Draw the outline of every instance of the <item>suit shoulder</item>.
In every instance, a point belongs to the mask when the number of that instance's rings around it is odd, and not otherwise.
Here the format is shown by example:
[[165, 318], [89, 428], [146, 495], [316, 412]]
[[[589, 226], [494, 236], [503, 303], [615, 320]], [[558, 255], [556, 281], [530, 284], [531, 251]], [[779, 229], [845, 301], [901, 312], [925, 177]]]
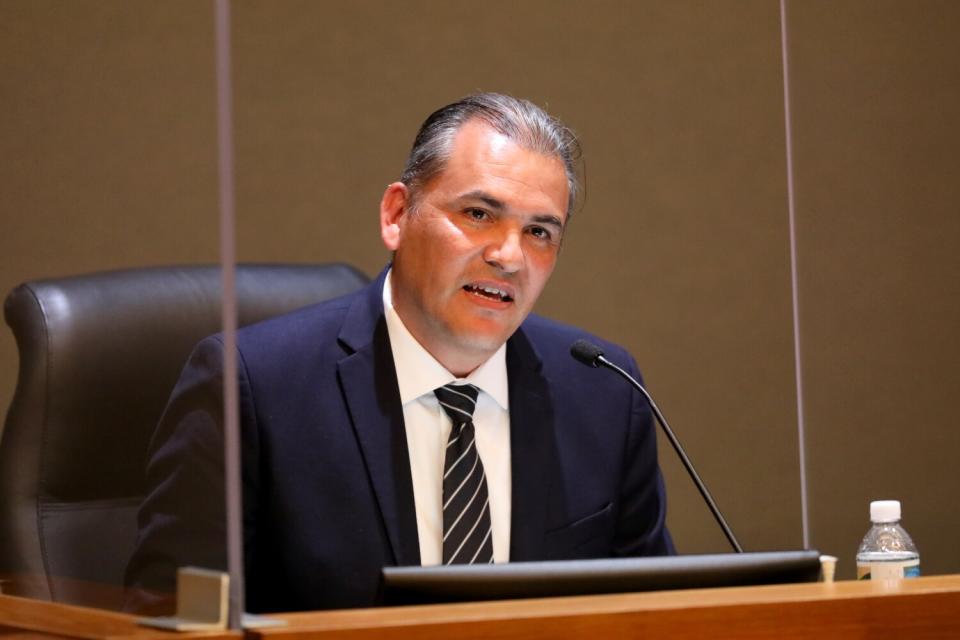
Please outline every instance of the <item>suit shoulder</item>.
[[573, 363], [582, 366], [576, 363], [570, 354], [570, 347], [578, 340], [585, 340], [597, 345], [612, 359], [624, 362], [633, 362], [633, 358], [626, 349], [612, 342], [606, 340], [578, 327], [533, 314], [530, 314], [522, 326], [522, 330], [545, 363], [559, 362], [563, 364]]

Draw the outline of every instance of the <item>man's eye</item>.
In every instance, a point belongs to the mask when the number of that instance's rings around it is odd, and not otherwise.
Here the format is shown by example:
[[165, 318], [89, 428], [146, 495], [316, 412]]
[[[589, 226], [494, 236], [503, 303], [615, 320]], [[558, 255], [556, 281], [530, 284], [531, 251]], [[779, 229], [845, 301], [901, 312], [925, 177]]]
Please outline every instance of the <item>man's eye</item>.
[[488, 216], [487, 212], [481, 209], [466, 209], [466, 214], [476, 221], [480, 221], [487, 220]]
[[531, 235], [538, 239], [546, 240], [550, 240], [552, 237], [550, 231], [542, 227], [532, 227], [529, 231]]

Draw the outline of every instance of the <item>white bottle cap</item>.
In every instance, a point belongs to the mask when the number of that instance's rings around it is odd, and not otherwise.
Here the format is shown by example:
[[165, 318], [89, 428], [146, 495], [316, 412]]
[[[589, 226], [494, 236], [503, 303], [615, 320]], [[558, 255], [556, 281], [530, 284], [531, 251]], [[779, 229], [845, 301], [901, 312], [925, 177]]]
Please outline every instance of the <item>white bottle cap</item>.
[[870, 518], [873, 523], [882, 523], [895, 522], [901, 520], [901, 503], [897, 500], [882, 500], [880, 501], [872, 501], [870, 504]]

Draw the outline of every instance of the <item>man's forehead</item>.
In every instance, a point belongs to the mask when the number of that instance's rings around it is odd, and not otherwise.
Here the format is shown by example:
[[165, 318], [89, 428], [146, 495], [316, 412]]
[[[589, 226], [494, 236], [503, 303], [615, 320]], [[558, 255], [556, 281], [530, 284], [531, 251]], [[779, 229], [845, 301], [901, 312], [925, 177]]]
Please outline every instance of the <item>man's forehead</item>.
[[490, 124], [478, 117], [474, 117], [464, 123], [458, 128], [453, 136], [448, 153], [448, 160], [464, 156], [469, 156], [473, 152], [488, 151], [493, 153], [500, 152], [513, 148], [522, 149], [521, 145], [509, 136], [499, 131]]
[[[447, 159], [437, 177], [446, 173], [460, 171], [472, 172], [477, 170], [486, 171], [500, 167], [506, 172], [514, 170], [527, 172], [528, 177], [536, 176], [537, 182], [544, 186], [552, 182], [565, 191], [569, 190], [566, 168], [561, 157], [557, 155], [545, 153], [522, 144], [479, 118], [474, 118], [463, 125], [454, 137]], [[503, 173], [504, 177], [509, 178], [509, 173]]]

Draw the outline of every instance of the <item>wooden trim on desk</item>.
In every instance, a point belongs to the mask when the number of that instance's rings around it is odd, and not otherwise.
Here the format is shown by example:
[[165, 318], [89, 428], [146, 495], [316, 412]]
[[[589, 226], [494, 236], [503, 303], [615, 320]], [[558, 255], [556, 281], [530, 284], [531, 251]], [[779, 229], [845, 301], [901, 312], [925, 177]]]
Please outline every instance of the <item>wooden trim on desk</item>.
[[207, 640], [237, 640], [243, 636], [238, 632], [176, 633], [143, 627], [136, 624], [136, 617], [127, 614], [5, 595], [0, 595], [0, 636], [14, 634], [21, 637], [25, 635], [19, 631], [46, 634], [57, 637], [97, 640], [105, 639], [118, 640], [130, 639], [137, 640], [191, 640], [198, 637]]
[[849, 582], [694, 590], [459, 604], [289, 614], [278, 616], [289, 622], [287, 627], [247, 632], [252, 639], [345, 637], [352, 640], [467, 639], [625, 637], [688, 639], [699, 638], [780, 638], [784, 639], [878, 637], [882, 634], [913, 639], [960, 638], [960, 576], [935, 576], [895, 582]]
[[[895, 582], [850, 582], [693, 590], [476, 603], [284, 614], [279, 616], [288, 622], [288, 627], [247, 631], [249, 640], [331, 638], [404, 640], [411, 639], [471, 639], [620, 637], [689, 639], [764, 638], [798, 639], [823, 638], [903, 637], [913, 640], [960, 638], [960, 575], [927, 577]], [[16, 597], [0, 595], [0, 637], [22, 637], [39, 634], [64, 638], [135, 640], [240, 639], [240, 632], [176, 633], [143, 628], [135, 624], [135, 617], [126, 614]]]

